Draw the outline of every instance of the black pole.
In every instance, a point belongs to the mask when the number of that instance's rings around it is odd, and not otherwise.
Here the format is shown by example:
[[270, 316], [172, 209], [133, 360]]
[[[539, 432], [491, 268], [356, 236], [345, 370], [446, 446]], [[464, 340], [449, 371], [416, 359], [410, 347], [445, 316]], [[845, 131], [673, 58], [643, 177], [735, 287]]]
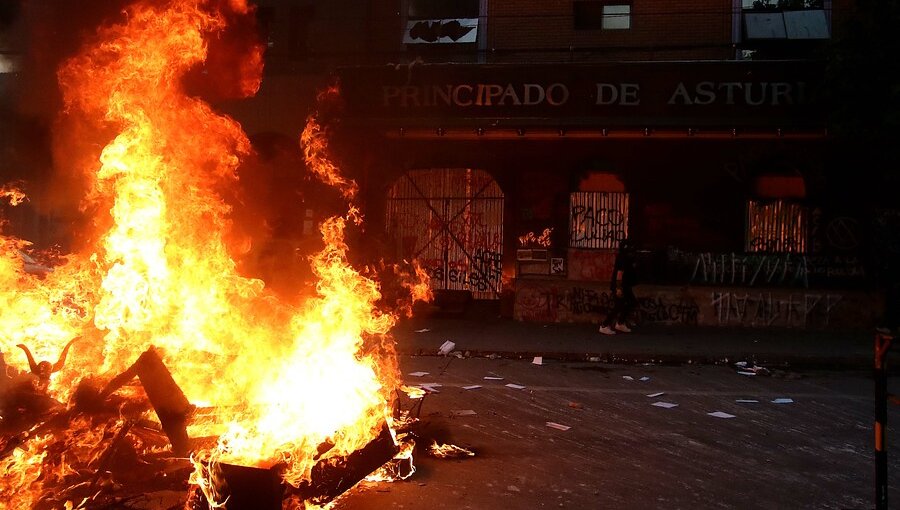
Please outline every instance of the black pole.
[[887, 421], [887, 402], [888, 398], [887, 385], [886, 359], [893, 337], [887, 334], [877, 333], [875, 337], [875, 365], [874, 369], [875, 391], [875, 451], [876, 473], [876, 510], [888, 510], [887, 456], [885, 437]]

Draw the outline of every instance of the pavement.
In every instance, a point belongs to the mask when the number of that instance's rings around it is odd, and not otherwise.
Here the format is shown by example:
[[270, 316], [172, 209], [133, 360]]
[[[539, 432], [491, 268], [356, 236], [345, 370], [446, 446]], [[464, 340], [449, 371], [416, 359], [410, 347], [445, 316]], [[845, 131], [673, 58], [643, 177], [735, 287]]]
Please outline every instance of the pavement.
[[432, 308], [419, 310], [410, 318], [400, 321], [393, 331], [400, 355], [421, 355], [436, 354], [445, 340], [454, 342], [457, 350], [472, 356], [488, 356], [529, 359], [535, 356], [568, 361], [587, 360], [609, 363], [718, 364], [748, 361], [763, 366], [778, 366], [798, 368], [849, 369], [868, 369], [873, 367], [875, 330], [820, 330], [648, 325], [636, 325], [630, 334], [600, 335], [595, 324], [547, 324], [517, 321], [500, 315], [498, 308], [485, 304], [460, 313], [446, 314]]

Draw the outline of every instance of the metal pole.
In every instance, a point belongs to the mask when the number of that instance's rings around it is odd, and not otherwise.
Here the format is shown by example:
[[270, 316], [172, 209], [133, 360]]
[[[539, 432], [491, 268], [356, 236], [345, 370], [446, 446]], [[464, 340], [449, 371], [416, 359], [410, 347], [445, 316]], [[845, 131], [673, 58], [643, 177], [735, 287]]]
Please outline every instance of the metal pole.
[[874, 369], [875, 391], [875, 452], [876, 474], [876, 510], [888, 510], [887, 456], [885, 437], [887, 421], [887, 383], [886, 360], [893, 338], [890, 334], [877, 333], [875, 337], [875, 365]]

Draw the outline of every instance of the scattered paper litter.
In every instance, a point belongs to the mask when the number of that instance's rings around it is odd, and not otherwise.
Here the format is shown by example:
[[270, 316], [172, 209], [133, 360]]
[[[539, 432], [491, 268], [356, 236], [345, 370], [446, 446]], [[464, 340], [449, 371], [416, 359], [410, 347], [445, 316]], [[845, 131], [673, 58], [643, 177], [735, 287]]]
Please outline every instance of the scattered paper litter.
[[543, 364], [543, 360], [541, 356], [534, 357], [532, 364], [538, 365], [542, 365]]
[[451, 416], [474, 416], [478, 414], [473, 410], [469, 409], [468, 409], [466, 410], [451, 410], [450, 413]]
[[658, 392], [654, 393], [648, 394], [646, 396], [650, 398], [655, 398], [661, 396], [665, 394], [665, 392]]
[[791, 398], [776, 398], [771, 401], [772, 403], [779, 404], [783, 404], [794, 403], [793, 399]]
[[439, 384], [436, 384], [432, 385], [419, 385], [419, 387], [425, 390], [430, 393], [440, 393], [440, 392], [436, 387], [440, 386]]
[[649, 381], [651, 378], [648, 376], [644, 376], [639, 379], [639, 380], [643, 382]]
[[504, 385], [512, 389], [523, 389], [527, 386], [516, 384], [511, 383]]
[[482, 379], [487, 380], [492, 380], [499, 381], [504, 379], [501, 377], [490, 376], [486, 376]]
[[438, 353], [441, 355], [446, 355], [450, 353], [454, 349], [456, 345], [454, 342], [450, 341], [445, 341], [441, 346], [439, 349]]
[[431, 330], [427, 328], [422, 328], [424, 329], [415, 330], [415, 333], [421, 333], [430, 332]]
[[658, 401], [651, 404], [652, 405], [658, 407], [665, 408], [667, 409], [677, 407], [678, 405], [677, 403], [673, 403], [660, 401]]
[[572, 427], [552, 422], [546, 422], [547, 427], [562, 431], [566, 431], [570, 429]]
[[755, 372], [742, 370], [737, 372], [738, 374], [746, 376], [755, 376], [758, 374]]
[[621, 377], [626, 380], [633, 381], [634, 379], [633, 377], [629, 375], [626, 375]]
[[463, 389], [466, 390], [470, 390], [482, 388], [482, 386], [480, 385], [471, 385], [467, 386], [464, 386]]
[[720, 411], [717, 411], [713, 412], [707, 413], [709, 416], [726, 419], [733, 418], [736, 416], [734, 415]]
[[422, 377], [426, 375], [429, 375], [429, 372], [419, 371], [415, 372], [413, 372], [408, 374], [408, 375], [416, 377]]
[[734, 401], [737, 403], [759, 403], [759, 400], [753, 399], [738, 399]]

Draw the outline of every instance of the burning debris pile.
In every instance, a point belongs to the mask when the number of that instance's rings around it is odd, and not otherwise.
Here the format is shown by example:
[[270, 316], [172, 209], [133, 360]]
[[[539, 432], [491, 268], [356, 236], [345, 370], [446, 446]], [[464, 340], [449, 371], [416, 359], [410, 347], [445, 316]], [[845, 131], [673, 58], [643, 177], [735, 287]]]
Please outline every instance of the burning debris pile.
[[[311, 258], [317, 293], [298, 304], [284, 302], [265, 289], [264, 282], [238, 274], [229, 220], [231, 211], [222, 197], [235, 184], [237, 167], [252, 149], [239, 125], [183, 91], [183, 77], [206, 60], [207, 42], [225, 32], [229, 21], [254, 14], [243, 0], [174, 0], [133, 4], [124, 11], [121, 21], [101, 28], [82, 52], [64, 63], [59, 75], [67, 125], [78, 125], [105, 140], [97, 149], [87, 142], [75, 165], [89, 188], [81, 208], [95, 217], [90, 232], [79, 233], [85, 244], [50, 271], [32, 272], [23, 256], [29, 242], [0, 233], [0, 465], [0, 509], [113, 508], [123, 505], [117, 489], [137, 481], [145, 492], [165, 488], [192, 494], [189, 506], [211, 507], [228, 501], [227, 508], [265, 508], [261, 499], [247, 500], [241, 486], [272, 486], [272, 509], [287, 501], [299, 508], [326, 503], [392, 458], [409, 459], [412, 445], [402, 442], [402, 417], [395, 408], [400, 380], [390, 331], [396, 320], [396, 313], [378, 309], [379, 284], [349, 265], [344, 234], [347, 223], [361, 220], [352, 204], [346, 216], [329, 218], [320, 226], [324, 248]], [[337, 186], [351, 205], [357, 189], [324, 157], [324, 134], [313, 117], [302, 139], [307, 164], [320, 180]], [[240, 94], [254, 95], [261, 81], [262, 47], [251, 46], [240, 63]], [[26, 199], [18, 188], [4, 187], [0, 199], [12, 206]], [[411, 296], [424, 295], [426, 286], [410, 288]], [[410, 472], [412, 467], [394, 464], [390, 470]]]

